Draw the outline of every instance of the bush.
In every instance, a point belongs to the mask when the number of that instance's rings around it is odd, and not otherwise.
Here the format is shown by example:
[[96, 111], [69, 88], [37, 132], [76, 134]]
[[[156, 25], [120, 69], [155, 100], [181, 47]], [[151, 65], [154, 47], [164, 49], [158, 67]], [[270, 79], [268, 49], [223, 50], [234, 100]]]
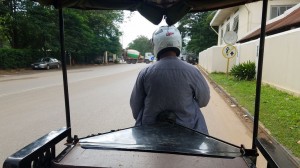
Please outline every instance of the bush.
[[[46, 54], [43, 52], [38, 50], [30, 49], [0, 49], [0, 69], [13, 69], [26, 68], [30, 68], [31, 63], [35, 62], [38, 59], [42, 57], [46, 56]], [[48, 51], [47, 56], [58, 58], [57, 53], [53, 52], [49, 52]]]
[[0, 69], [12, 69], [23, 68], [27, 66], [26, 63], [27, 62], [29, 57], [27, 57], [28, 53], [29, 52], [24, 50], [18, 49], [0, 49]]
[[246, 62], [238, 65], [234, 65], [232, 69], [230, 70], [230, 74], [234, 76], [236, 79], [241, 80], [253, 80], [255, 78], [256, 70], [255, 63], [250, 61], [248, 61]]

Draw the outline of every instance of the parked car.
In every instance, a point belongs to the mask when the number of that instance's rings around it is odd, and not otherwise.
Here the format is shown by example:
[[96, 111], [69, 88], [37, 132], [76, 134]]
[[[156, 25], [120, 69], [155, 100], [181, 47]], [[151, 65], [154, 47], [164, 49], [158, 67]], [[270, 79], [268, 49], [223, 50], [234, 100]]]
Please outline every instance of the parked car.
[[186, 58], [186, 61], [191, 64], [195, 65], [198, 64], [198, 59], [197, 55], [193, 54], [188, 54]]
[[61, 64], [61, 62], [55, 58], [48, 57], [44, 57], [40, 59], [36, 62], [32, 64], [31, 65], [32, 69], [46, 69], [48, 70], [52, 68], [60, 68]]
[[99, 56], [97, 57], [92, 61], [90, 62], [92, 63], [99, 64], [103, 64], [104, 60], [103, 61], [103, 56]]

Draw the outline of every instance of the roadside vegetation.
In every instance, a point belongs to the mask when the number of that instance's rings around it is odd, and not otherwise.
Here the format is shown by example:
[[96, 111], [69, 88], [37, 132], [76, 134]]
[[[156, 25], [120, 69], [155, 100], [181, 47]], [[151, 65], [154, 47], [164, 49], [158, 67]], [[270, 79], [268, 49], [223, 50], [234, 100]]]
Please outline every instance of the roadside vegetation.
[[[260, 119], [260, 122], [270, 131], [272, 136], [280, 143], [293, 153], [296, 157], [300, 158], [300, 143], [299, 145], [300, 137], [300, 97], [297, 97], [269, 86], [270, 85], [263, 85], [261, 89]], [[238, 101], [239, 105], [245, 108], [254, 116], [255, 97], [256, 80], [240, 80], [232, 76], [228, 76], [223, 73], [212, 73], [208, 75], [228, 93]]]
[[[58, 14], [57, 10], [52, 7], [48, 7], [40, 5], [32, 1], [25, 1], [5, 0], [0, 2], [0, 69], [13, 69], [30, 67], [30, 64], [42, 57], [53, 57], [59, 59], [60, 53], [60, 46]], [[123, 11], [94, 11], [92, 10], [84, 12], [80, 10], [63, 9], [64, 20], [65, 46], [67, 61], [72, 60], [73, 63], [80, 64], [84, 64], [93, 62], [98, 58], [104, 55], [105, 50], [121, 56], [122, 48], [120, 41], [122, 34], [117, 25], [123, 21]]]
[[198, 53], [211, 47], [215, 45], [215, 44], [218, 39], [218, 37], [215, 32], [214, 32], [210, 26], [210, 23], [215, 13], [215, 11], [207, 11], [209, 12], [191, 13], [190, 13], [184, 16], [178, 23], [178, 28], [182, 35], [183, 39], [183, 46], [188, 53]]

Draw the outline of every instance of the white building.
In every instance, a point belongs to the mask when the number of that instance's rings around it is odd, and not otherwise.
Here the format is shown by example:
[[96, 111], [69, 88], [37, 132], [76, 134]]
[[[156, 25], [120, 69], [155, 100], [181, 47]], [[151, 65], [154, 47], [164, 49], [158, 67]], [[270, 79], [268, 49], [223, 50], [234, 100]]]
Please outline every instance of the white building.
[[[297, 73], [300, 72], [300, 48], [299, 44], [300, 36], [300, 0], [270, 0], [268, 4], [267, 22], [264, 60], [263, 71], [263, 75], [262, 79], [264, 83], [267, 83], [281, 89], [295, 94], [300, 96], [300, 75]], [[227, 60], [222, 54], [222, 50], [226, 45], [223, 40], [224, 34], [228, 31], [236, 31], [238, 38], [238, 43], [235, 44], [237, 51], [236, 57], [230, 59], [229, 70], [234, 65], [248, 61], [258, 62], [258, 52], [261, 17], [262, 1], [260, 1], [236, 7], [218, 10], [210, 24], [213, 29], [218, 33], [218, 40], [217, 45], [199, 53], [199, 65], [208, 72], [227, 72]]]
[[[238, 35], [238, 39], [244, 38], [247, 34], [260, 27], [262, 12], [261, 14], [262, 8], [262, 1], [257, 2], [235, 7], [218, 10], [216, 14], [210, 24], [213, 28], [217, 28], [218, 34], [218, 45], [224, 44], [223, 39], [224, 34], [228, 31], [235, 31]], [[270, 0], [268, 4], [267, 20], [273, 19], [283, 14], [287, 10], [296, 5], [300, 2], [300, 0]]]

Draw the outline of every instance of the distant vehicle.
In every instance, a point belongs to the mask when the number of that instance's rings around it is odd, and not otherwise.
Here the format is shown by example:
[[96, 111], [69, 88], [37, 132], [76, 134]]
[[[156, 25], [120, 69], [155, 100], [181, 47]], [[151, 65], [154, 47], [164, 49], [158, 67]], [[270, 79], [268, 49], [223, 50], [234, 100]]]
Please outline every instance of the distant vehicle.
[[144, 62], [144, 56], [141, 55], [141, 53], [138, 57], [138, 58], [137, 62], [140, 63]]
[[113, 62], [113, 57], [111, 56], [108, 57], [108, 62]]
[[98, 56], [100, 57], [96, 57], [92, 62], [92, 63], [99, 64], [103, 64], [104, 60], [103, 61], [103, 56]]
[[198, 64], [198, 57], [194, 54], [188, 54], [186, 58], [187, 58], [186, 61], [191, 64], [195, 65]]
[[179, 57], [182, 61], [186, 61], [187, 57], [185, 54], [181, 54]]
[[142, 58], [143, 58], [140, 53], [139, 51], [131, 49], [128, 49], [124, 51], [124, 60], [125, 60], [127, 64], [134, 64], [138, 62], [143, 62], [139, 60]]
[[154, 56], [151, 52], [146, 52], [145, 54], [144, 61], [146, 64], [150, 64], [149, 63], [154, 61]]
[[48, 70], [52, 68], [60, 68], [61, 62], [62, 61], [60, 61], [55, 58], [48, 57], [44, 57], [40, 59], [36, 62], [32, 64], [31, 65], [32, 69], [44, 69]]

